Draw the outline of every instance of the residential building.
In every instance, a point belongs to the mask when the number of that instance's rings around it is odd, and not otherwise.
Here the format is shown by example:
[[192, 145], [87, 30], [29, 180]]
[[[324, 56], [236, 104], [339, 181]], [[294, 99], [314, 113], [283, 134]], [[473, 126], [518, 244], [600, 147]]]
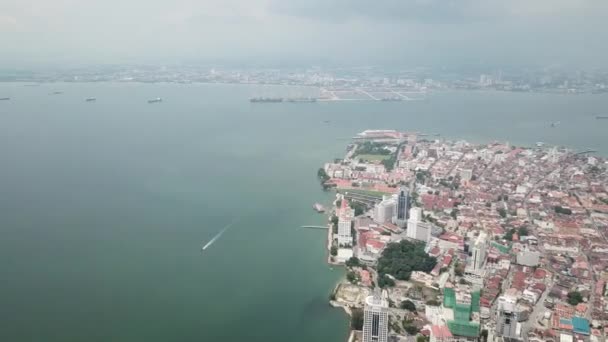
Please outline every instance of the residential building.
[[338, 230], [338, 241], [339, 245], [348, 246], [352, 246], [353, 242], [352, 239], [352, 235], [351, 231], [353, 219], [353, 210], [349, 206], [345, 197], [342, 198], [340, 213], [339, 211]]
[[496, 331], [497, 336], [502, 337], [506, 340], [507, 339], [517, 339], [518, 337], [517, 331], [518, 313], [516, 310], [516, 298], [509, 296], [501, 296], [498, 301], [498, 317]]
[[524, 251], [520, 251], [517, 255], [517, 264], [531, 267], [538, 266], [540, 257], [540, 253], [537, 251], [522, 250]]
[[428, 243], [430, 239], [431, 235], [432, 225], [428, 223], [421, 220], [422, 214], [421, 208], [414, 207], [410, 209], [410, 216], [407, 222], [407, 237], [413, 239], [421, 241]]
[[487, 249], [487, 233], [483, 231], [480, 233], [472, 247], [472, 257], [470, 267], [474, 270], [479, 270], [483, 268], [485, 262]]
[[396, 215], [396, 211], [397, 203], [396, 199], [392, 197], [384, 196], [382, 202], [378, 203], [375, 207], [372, 215], [374, 220], [375, 221], [381, 224], [390, 221], [392, 221], [394, 216]]
[[363, 337], [363, 342], [387, 342], [388, 338], [388, 304], [386, 291], [381, 292], [377, 289], [373, 295], [366, 298], [365, 303], [364, 314]]

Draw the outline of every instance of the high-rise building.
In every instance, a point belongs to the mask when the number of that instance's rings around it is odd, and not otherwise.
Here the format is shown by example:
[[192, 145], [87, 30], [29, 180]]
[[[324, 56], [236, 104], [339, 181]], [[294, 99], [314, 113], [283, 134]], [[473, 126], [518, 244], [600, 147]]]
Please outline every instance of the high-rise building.
[[409, 203], [409, 196], [408, 191], [406, 187], [400, 187], [397, 198], [397, 210], [395, 223], [400, 227], [405, 228], [407, 223], [407, 214]]
[[378, 203], [375, 207], [372, 215], [374, 220], [379, 223], [384, 223], [392, 220], [395, 215], [397, 203], [395, 198], [391, 197], [384, 196], [382, 202]]
[[504, 340], [511, 339], [518, 339], [517, 327], [518, 317], [518, 313], [516, 310], [516, 298], [505, 296], [500, 296], [498, 303], [498, 317], [496, 330], [497, 336], [503, 337]]
[[353, 212], [347, 203], [347, 199], [343, 196], [341, 204], [341, 209], [339, 210], [338, 223], [338, 241], [339, 245], [352, 245], [352, 235], [351, 230], [353, 218]]
[[486, 257], [487, 243], [487, 233], [482, 231], [475, 241], [474, 245], [472, 247], [472, 258], [470, 266], [472, 270], [479, 270], [483, 268], [485, 261]]
[[384, 290], [381, 294], [377, 288], [373, 295], [366, 298], [364, 312], [363, 339], [364, 342], [386, 342], [388, 339], [388, 302], [386, 298], [386, 293]]
[[407, 222], [407, 229], [406, 233], [407, 237], [413, 239], [426, 242], [427, 244], [430, 239], [432, 227], [429, 223], [422, 221], [422, 212], [421, 208], [414, 207], [410, 209], [410, 216]]

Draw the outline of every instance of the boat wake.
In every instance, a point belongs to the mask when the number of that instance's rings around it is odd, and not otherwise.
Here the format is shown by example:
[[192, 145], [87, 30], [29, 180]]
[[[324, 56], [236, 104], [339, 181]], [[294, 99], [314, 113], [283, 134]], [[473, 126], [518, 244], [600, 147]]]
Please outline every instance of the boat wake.
[[210, 247], [213, 244], [230, 228], [239, 220], [235, 218], [232, 222], [225, 226], [210, 240], [204, 245], [202, 246], [201, 251], [203, 251]]

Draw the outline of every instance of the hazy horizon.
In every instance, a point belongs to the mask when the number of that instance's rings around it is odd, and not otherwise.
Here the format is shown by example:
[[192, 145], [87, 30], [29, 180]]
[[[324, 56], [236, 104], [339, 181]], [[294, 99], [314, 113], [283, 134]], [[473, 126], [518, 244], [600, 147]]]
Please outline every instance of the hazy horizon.
[[608, 15], [608, 2], [597, 0], [541, 0], [533, 1], [465, 0], [461, 1], [415, 0], [405, 1], [389, 0], [372, 3], [360, 0], [307, 0], [143, 1], [13, 0], [5, 0], [0, 5], [0, 38], [4, 43], [4, 52], [0, 57], [0, 68], [131, 63], [136, 64], [191, 63], [218, 62], [273, 65], [287, 64], [404, 65], [424, 65], [445, 66], [482, 64], [511, 66], [524, 65], [553, 65], [582, 66], [590, 68], [607, 66], [604, 56], [608, 49], [602, 42], [608, 41], [608, 27], [604, 20]]

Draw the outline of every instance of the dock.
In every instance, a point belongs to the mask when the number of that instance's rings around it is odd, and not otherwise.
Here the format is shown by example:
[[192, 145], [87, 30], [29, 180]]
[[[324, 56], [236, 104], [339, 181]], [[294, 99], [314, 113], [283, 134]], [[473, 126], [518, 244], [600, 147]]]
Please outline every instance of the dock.
[[330, 227], [326, 226], [322, 226], [308, 225], [304, 225], [299, 228], [316, 229], [327, 229]]

